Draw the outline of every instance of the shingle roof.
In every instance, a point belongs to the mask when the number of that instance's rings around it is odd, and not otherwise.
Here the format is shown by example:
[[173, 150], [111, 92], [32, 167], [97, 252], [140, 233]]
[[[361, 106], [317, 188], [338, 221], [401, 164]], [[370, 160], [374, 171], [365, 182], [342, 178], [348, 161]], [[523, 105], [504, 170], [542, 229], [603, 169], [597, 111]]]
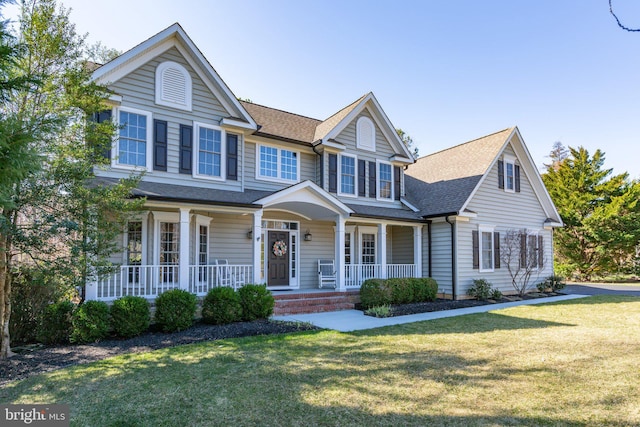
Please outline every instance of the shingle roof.
[[422, 219], [420, 214], [408, 209], [401, 209], [385, 207], [351, 204], [346, 205], [355, 212], [351, 216], [371, 218], [396, 219], [414, 221], [421, 221]]
[[360, 102], [364, 98], [369, 94], [366, 94], [358, 99], [319, 124], [316, 128], [314, 137], [314, 141], [321, 139], [325, 136], [343, 120]]
[[421, 210], [420, 214], [424, 216], [434, 216], [439, 214], [456, 213], [460, 211], [480, 180], [499, 154], [507, 139], [512, 133], [515, 128], [509, 128], [421, 158], [405, 171], [405, 186], [408, 200], [412, 202]]
[[272, 108], [244, 101], [240, 101], [242, 105], [253, 118], [260, 127], [256, 134], [262, 134], [303, 142], [310, 143], [314, 141], [314, 136], [317, 126], [323, 121]]

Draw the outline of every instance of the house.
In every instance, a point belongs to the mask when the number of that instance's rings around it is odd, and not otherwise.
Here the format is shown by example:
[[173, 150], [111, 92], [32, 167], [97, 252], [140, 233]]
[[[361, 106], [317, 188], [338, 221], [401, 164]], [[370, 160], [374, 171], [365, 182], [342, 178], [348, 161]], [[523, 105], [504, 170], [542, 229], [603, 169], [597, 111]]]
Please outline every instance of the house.
[[[445, 294], [462, 296], [471, 279], [483, 276], [501, 286], [504, 275], [496, 265], [486, 263], [491, 251], [483, 246], [480, 269], [471, 269], [473, 230], [477, 231], [484, 246], [486, 229], [496, 233], [509, 227], [524, 227], [542, 238], [545, 263], [537, 271], [544, 277], [552, 272], [552, 229], [561, 222], [516, 128], [415, 161], [373, 94], [369, 92], [322, 121], [237, 99], [178, 23], [173, 25], [94, 71], [94, 79], [110, 88], [109, 108], [98, 119], [115, 121], [121, 128], [108, 155], [112, 166], [96, 170], [97, 184], [108, 185], [135, 172], [145, 173], [133, 195], [146, 198], [145, 211], [129, 222], [122, 236], [122, 251], [111, 260], [120, 266], [115, 274], [87, 284], [87, 299], [111, 300], [130, 293], [151, 298], [168, 289], [179, 287], [202, 296], [214, 286], [241, 286], [247, 283], [265, 283], [271, 290], [316, 289], [319, 285], [319, 266], [329, 267], [329, 279], [322, 282], [340, 291], [355, 290], [368, 278], [434, 276]], [[501, 167], [502, 188], [492, 188], [490, 181], [498, 182], [497, 169]]]

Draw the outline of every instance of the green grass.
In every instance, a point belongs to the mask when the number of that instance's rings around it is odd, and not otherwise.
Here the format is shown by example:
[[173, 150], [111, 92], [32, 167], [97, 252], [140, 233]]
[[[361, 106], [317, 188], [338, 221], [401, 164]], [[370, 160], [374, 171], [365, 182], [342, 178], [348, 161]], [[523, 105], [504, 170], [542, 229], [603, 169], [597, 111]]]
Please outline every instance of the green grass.
[[601, 296], [550, 304], [518, 307], [481, 314], [423, 322], [347, 334], [325, 331], [219, 341], [112, 358], [100, 362], [52, 372], [12, 384], [0, 390], [0, 403], [69, 403], [72, 409], [72, 425], [244, 426], [293, 425], [371, 426], [426, 425], [575, 425], [640, 425], [640, 298]]

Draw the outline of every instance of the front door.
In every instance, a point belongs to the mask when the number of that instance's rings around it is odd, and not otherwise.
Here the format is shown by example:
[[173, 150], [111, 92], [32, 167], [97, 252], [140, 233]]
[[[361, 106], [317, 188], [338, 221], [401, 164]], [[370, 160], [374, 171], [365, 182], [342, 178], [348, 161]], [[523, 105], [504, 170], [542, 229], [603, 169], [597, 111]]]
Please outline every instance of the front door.
[[268, 286], [289, 286], [290, 267], [289, 262], [289, 231], [268, 231]]

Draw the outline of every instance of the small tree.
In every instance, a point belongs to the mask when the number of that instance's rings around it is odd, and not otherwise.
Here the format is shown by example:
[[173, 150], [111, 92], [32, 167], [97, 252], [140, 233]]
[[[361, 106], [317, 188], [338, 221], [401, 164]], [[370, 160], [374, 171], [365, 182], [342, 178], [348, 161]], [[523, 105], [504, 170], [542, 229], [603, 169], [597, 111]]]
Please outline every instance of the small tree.
[[511, 279], [513, 287], [521, 297], [526, 293], [530, 286], [530, 281], [535, 272], [537, 273], [539, 266], [545, 262], [544, 258], [543, 251], [537, 250], [537, 246], [531, 247], [526, 240], [530, 237], [525, 230], [513, 229], [509, 229], [505, 234], [500, 247], [500, 257], [501, 261], [506, 267]]

